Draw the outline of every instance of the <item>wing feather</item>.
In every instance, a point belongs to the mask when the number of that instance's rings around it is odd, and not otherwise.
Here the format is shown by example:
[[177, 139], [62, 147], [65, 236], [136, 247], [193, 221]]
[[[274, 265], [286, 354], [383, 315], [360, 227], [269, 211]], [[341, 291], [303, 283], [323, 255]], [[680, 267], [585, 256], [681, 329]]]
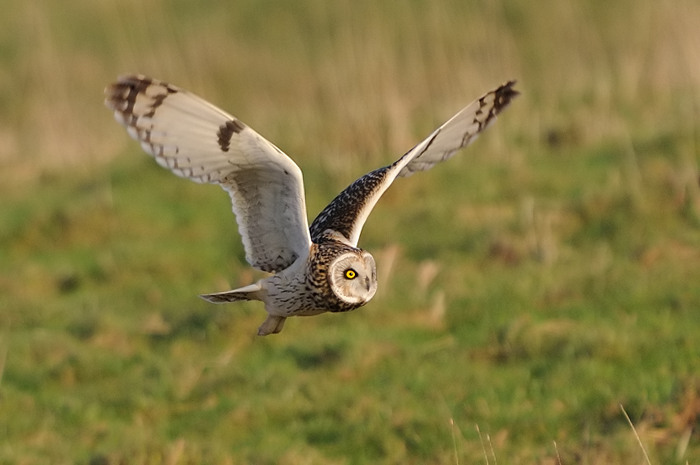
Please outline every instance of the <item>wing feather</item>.
[[515, 81], [510, 81], [496, 89], [487, 93], [461, 110], [394, 163], [366, 174], [354, 182], [338, 195], [317, 217], [310, 226], [312, 242], [321, 242], [327, 239], [340, 240], [352, 246], [357, 246], [362, 228], [371, 211], [381, 196], [397, 177], [407, 177], [418, 171], [430, 169], [436, 164], [452, 157], [462, 148], [469, 144], [494, 121], [496, 115], [502, 111], [518, 93], [513, 88]]
[[177, 175], [197, 182], [218, 184], [229, 193], [248, 261], [254, 267], [271, 273], [289, 267], [298, 257], [307, 255], [311, 244], [306, 215], [302, 173], [296, 164], [279, 149], [239, 120], [193, 94], [166, 83], [143, 76], [124, 76], [106, 89], [106, 105], [113, 110], [117, 121], [124, 125], [131, 136], [140, 142], [143, 149], [154, 157], [159, 164]]

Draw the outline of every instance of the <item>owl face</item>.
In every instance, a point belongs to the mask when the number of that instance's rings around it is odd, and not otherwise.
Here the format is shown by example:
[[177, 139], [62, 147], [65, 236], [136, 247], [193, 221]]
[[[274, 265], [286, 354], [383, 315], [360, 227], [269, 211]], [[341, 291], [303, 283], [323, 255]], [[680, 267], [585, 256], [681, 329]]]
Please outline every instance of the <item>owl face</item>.
[[365, 304], [373, 297], [377, 290], [376, 267], [374, 259], [371, 254], [362, 250], [356, 249], [341, 254], [330, 264], [328, 276], [329, 284], [332, 291], [340, 301], [349, 306], [355, 308]]

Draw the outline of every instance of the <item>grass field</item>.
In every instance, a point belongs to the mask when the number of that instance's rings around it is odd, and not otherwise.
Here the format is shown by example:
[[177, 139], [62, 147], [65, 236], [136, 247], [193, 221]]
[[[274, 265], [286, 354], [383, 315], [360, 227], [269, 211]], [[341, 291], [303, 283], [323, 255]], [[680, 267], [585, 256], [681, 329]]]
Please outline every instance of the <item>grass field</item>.
[[[327, 1], [37, 0], [10, 4], [0, 22], [0, 464], [520, 464], [700, 463], [700, 27], [700, 3], [637, 1]], [[253, 336], [265, 313], [259, 303], [212, 306], [196, 296], [253, 281], [226, 197], [217, 187], [197, 185], [171, 175], [145, 156], [102, 105], [102, 89], [121, 73], [146, 73], [192, 90], [241, 118], [290, 154], [304, 171], [310, 217], [355, 177], [391, 161], [480, 94], [514, 77], [522, 94], [482, 138], [450, 162], [393, 185], [369, 219], [360, 244], [377, 258], [380, 286], [374, 301], [353, 313], [290, 320], [280, 335], [264, 338]]]

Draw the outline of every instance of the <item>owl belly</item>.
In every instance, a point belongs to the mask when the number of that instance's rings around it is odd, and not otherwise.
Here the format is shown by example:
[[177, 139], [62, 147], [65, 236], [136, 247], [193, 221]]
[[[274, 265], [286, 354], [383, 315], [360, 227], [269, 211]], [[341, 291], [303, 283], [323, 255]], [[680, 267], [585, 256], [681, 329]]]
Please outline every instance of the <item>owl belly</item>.
[[272, 315], [285, 317], [296, 316], [296, 315], [305, 316], [315, 315], [327, 311], [323, 306], [319, 306], [317, 301], [313, 296], [313, 291], [309, 289], [303, 276], [297, 274], [290, 276], [284, 272], [270, 276], [263, 282], [263, 286], [266, 292], [264, 299], [266, 311]]

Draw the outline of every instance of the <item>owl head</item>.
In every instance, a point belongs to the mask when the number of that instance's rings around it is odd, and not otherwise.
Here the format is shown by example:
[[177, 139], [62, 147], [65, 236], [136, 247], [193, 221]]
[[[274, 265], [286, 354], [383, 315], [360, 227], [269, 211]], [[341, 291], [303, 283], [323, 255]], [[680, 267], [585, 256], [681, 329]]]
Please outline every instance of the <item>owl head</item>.
[[373, 297], [377, 290], [376, 267], [375, 261], [371, 254], [363, 250], [352, 247], [336, 245], [330, 248], [334, 249], [333, 257], [329, 260], [326, 274], [327, 286], [334, 297], [335, 305], [331, 305], [330, 312], [340, 312], [352, 310], [365, 304]]

